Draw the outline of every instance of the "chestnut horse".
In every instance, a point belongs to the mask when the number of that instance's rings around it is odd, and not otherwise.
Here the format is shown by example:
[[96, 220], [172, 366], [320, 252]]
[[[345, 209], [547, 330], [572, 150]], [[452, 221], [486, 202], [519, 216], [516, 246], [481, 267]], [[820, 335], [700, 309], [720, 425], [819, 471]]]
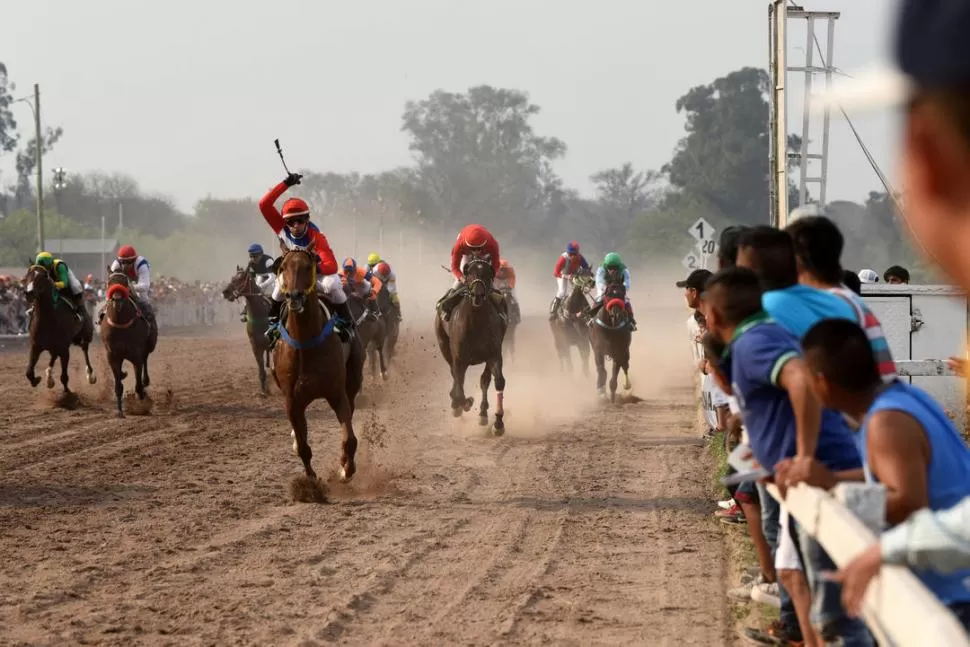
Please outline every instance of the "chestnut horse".
[[46, 382], [49, 389], [54, 388], [53, 367], [56, 360], [60, 358], [61, 370], [61, 383], [65, 393], [69, 393], [67, 368], [69, 360], [71, 344], [79, 346], [84, 354], [87, 379], [90, 384], [96, 384], [96, 376], [90, 362], [88, 350], [93, 337], [93, 321], [85, 313], [80, 320], [75, 316], [73, 306], [68, 297], [55, 290], [53, 281], [47, 269], [39, 265], [31, 264], [22, 280], [27, 300], [33, 305], [29, 326], [29, 358], [26, 376], [32, 387], [36, 387], [40, 380], [35, 374], [35, 367], [41, 353], [45, 351], [50, 354], [50, 362], [46, 372]]
[[312, 452], [308, 442], [308, 429], [305, 411], [312, 401], [324, 398], [335, 413], [340, 424], [342, 433], [341, 477], [346, 482], [356, 472], [355, 457], [357, 442], [352, 423], [356, 398], [363, 380], [363, 349], [355, 335], [347, 345], [334, 333], [334, 319], [317, 293], [316, 279], [318, 258], [312, 244], [306, 248], [287, 249], [281, 244], [282, 254], [278, 271], [285, 300], [285, 312], [279, 330], [282, 342], [274, 347], [272, 375], [284, 398], [287, 415], [291, 425], [294, 438], [294, 449], [302, 460], [307, 478], [313, 483], [318, 479], [311, 465]]
[[631, 337], [631, 318], [625, 306], [625, 291], [622, 285], [608, 287], [604, 299], [605, 303], [590, 323], [590, 341], [592, 346], [597, 374], [597, 390], [600, 397], [606, 398], [605, 386], [606, 378], [605, 357], [612, 358], [612, 373], [609, 384], [610, 388], [609, 400], [615, 403], [618, 373], [622, 368], [624, 376], [624, 389], [628, 391], [631, 387], [628, 372], [629, 368]]
[[456, 418], [470, 410], [474, 399], [464, 395], [464, 380], [468, 366], [485, 364], [480, 381], [482, 396], [478, 422], [484, 427], [489, 424], [487, 392], [494, 372], [497, 403], [492, 430], [497, 435], [502, 435], [505, 429], [503, 400], [506, 382], [503, 370], [502, 348], [507, 326], [504, 303], [492, 287], [494, 273], [489, 261], [474, 256], [466, 263], [460, 303], [455, 305], [448, 322], [444, 321], [440, 313], [436, 312], [434, 323], [439, 349], [451, 369], [453, 384], [450, 395], [453, 414]]
[[247, 268], [236, 267], [236, 272], [223, 292], [223, 297], [231, 302], [242, 296], [246, 301], [247, 307], [246, 329], [252, 352], [257, 363], [260, 392], [264, 395], [268, 394], [267, 374], [265, 369], [270, 368], [271, 344], [265, 335], [269, 325], [270, 299], [259, 291], [255, 279], [255, 275]]
[[148, 368], [148, 357], [154, 349], [157, 342], [157, 329], [151, 325], [132, 298], [130, 292], [130, 285], [127, 275], [121, 272], [116, 272], [109, 275], [107, 283], [107, 298], [100, 332], [115, 382], [115, 393], [118, 417], [124, 418], [122, 399], [124, 389], [123, 381], [128, 375], [123, 369], [123, 363], [128, 360], [135, 369], [135, 391], [140, 400], [145, 400], [145, 389], [150, 383]]

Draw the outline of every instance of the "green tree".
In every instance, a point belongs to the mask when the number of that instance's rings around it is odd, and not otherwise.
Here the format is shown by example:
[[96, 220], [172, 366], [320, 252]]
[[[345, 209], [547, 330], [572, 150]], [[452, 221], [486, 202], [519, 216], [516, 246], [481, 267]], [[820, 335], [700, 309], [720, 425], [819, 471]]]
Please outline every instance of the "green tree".
[[15, 85], [9, 82], [7, 67], [0, 61], [0, 153], [13, 151], [18, 143], [19, 137], [17, 130], [17, 124], [10, 107], [14, 100], [12, 93], [15, 89]]
[[524, 92], [481, 85], [470, 88], [466, 94], [437, 91], [424, 100], [407, 102], [401, 127], [409, 136], [409, 147], [417, 159], [417, 178], [421, 186], [434, 201], [436, 211], [445, 223], [452, 225], [474, 222], [504, 227], [509, 231], [520, 231], [522, 218], [528, 211], [540, 211], [547, 197], [546, 191], [550, 178], [551, 162], [565, 155], [566, 145], [557, 138], [537, 136], [529, 122], [540, 110]]
[[[707, 85], [696, 86], [676, 101], [675, 108], [686, 115], [686, 136], [679, 141], [672, 158], [662, 169], [675, 189], [709, 205], [716, 215], [730, 220], [751, 224], [767, 223], [769, 215], [769, 180], [768, 153], [770, 144], [768, 95], [770, 78], [763, 69], [746, 67], [719, 78]], [[788, 143], [789, 149], [799, 149], [801, 139], [791, 134]]]
[[628, 162], [617, 168], [606, 169], [590, 176], [591, 181], [595, 184], [598, 200], [602, 208], [600, 217], [593, 220], [596, 236], [601, 246], [608, 249], [618, 249], [622, 246], [637, 215], [656, 203], [656, 190], [651, 188], [659, 178], [659, 174], [654, 171], [635, 171], [632, 163]]
[[[0, 265], [21, 266], [37, 252], [36, 222], [36, 213], [24, 209], [13, 212], [0, 221]], [[50, 239], [71, 238], [95, 238], [99, 236], [98, 231], [52, 211], [44, 211], [45, 236]]]

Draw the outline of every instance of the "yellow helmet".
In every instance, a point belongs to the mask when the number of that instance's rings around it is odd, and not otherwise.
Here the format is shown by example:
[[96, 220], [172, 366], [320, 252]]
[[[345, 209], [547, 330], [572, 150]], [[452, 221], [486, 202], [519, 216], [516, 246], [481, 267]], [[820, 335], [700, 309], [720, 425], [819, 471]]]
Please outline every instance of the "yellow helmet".
[[370, 266], [376, 265], [378, 263], [382, 261], [381, 256], [375, 252], [368, 255], [367, 260], [367, 264]]
[[53, 265], [53, 258], [52, 254], [46, 251], [40, 251], [35, 258], [35, 264], [38, 265], [49, 268]]

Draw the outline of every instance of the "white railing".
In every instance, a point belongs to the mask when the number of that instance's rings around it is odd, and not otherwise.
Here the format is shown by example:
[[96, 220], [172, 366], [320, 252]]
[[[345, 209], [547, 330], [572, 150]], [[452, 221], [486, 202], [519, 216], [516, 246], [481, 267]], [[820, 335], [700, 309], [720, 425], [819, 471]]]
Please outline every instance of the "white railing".
[[[897, 645], [901, 647], [970, 647], [970, 638], [951, 612], [905, 566], [883, 565], [878, 576], [874, 578], [865, 595], [863, 616], [867, 625], [882, 645]], [[788, 489], [787, 497], [783, 502], [776, 486], [769, 485], [768, 490], [813, 538], [818, 541], [837, 565], [842, 567], [877, 540], [875, 535], [846, 507], [826, 491], [803, 484]]]

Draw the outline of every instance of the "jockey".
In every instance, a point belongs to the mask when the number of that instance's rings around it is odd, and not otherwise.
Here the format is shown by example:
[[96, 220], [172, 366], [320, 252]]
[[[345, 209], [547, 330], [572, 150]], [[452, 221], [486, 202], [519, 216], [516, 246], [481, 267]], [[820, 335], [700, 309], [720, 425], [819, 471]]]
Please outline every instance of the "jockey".
[[637, 326], [632, 307], [628, 294], [631, 286], [631, 275], [618, 253], [612, 251], [606, 255], [602, 264], [597, 270], [595, 276], [596, 293], [595, 298], [596, 303], [590, 311], [591, 321], [602, 306], [608, 287], [612, 285], [622, 285], [624, 289], [624, 298], [627, 311], [630, 315], [631, 321], [631, 330], [636, 331]]
[[570, 283], [573, 275], [580, 269], [590, 270], [590, 266], [580, 251], [580, 247], [577, 241], [571, 241], [558, 259], [554, 269], [554, 276], [557, 281], [557, 292], [550, 308], [550, 320], [555, 319], [558, 307], [567, 296]]
[[[368, 258], [368, 266], [387, 288], [389, 298], [396, 315], [398, 321], [402, 321], [400, 302], [396, 286], [396, 276], [387, 262], [382, 260], [376, 254], [371, 254]], [[370, 261], [377, 256], [377, 262], [372, 265]]]
[[[108, 269], [113, 273], [123, 273], [128, 277], [131, 296], [141, 309], [143, 314], [149, 322], [154, 322], [154, 312], [150, 302], [150, 290], [151, 284], [150, 265], [146, 258], [137, 254], [136, 250], [130, 245], [124, 245], [119, 249], [117, 257]], [[104, 315], [104, 305], [99, 313], [99, 323]]]
[[[274, 262], [273, 258], [265, 253], [261, 245], [257, 243], [253, 243], [248, 247], [249, 260], [247, 267], [248, 272], [254, 276], [254, 280], [258, 291], [265, 296], [270, 296], [271, 289], [275, 279]], [[243, 307], [240, 320], [245, 323], [247, 319], [248, 307], [248, 302]]]
[[353, 257], [346, 257], [343, 262], [340, 278], [345, 293], [363, 300], [374, 302], [382, 287], [382, 282], [370, 269], [359, 267]]
[[[84, 292], [83, 287], [68, 266], [63, 260], [54, 258], [52, 254], [46, 251], [40, 251], [35, 258], [35, 264], [44, 267], [49, 274], [56, 289], [70, 297], [69, 301], [71, 302], [75, 316], [80, 319], [82, 318]], [[32, 307], [28, 312], [32, 312]]]
[[514, 292], [516, 281], [516, 277], [514, 267], [505, 259], [500, 259], [500, 268], [494, 282], [494, 287], [500, 291], [507, 290], [510, 302], [509, 307], [510, 311], [514, 311], [518, 309], [518, 302]]
[[459, 234], [452, 249], [451, 272], [456, 279], [449, 291], [438, 301], [437, 310], [444, 313], [444, 320], [448, 321], [453, 307], [456, 303], [464, 278], [463, 270], [466, 263], [473, 255], [488, 259], [492, 267], [494, 275], [498, 275], [500, 268], [500, 251], [498, 242], [486, 228], [477, 224], [471, 224], [464, 227]]
[[[305, 248], [314, 243], [314, 251], [319, 259], [317, 270], [317, 288], [331, 303], [338, 318], [344, 341], [348, 341], [353, 335], [354, 324], [347, 302], [347, 297], [342, 288], [337, 262], [327, 239], [309, 219], [309, 206], [301, 198], [290, 198], [283, 203], [281, 212], [276, 209], [274, 202], [290, 187], [300, 183], [302, 175], [291, 173], [281, 182], [269, 191], [259, 202], [259, 208], [264, 218], [287, 249]], [[281, 282], [277, 280], [272, 296], [273, 302], [270, 317], [272, 323], [278, 323], [283, 301]], [[268, 337], [276, 330], [272, 325], [267, 332]]]

